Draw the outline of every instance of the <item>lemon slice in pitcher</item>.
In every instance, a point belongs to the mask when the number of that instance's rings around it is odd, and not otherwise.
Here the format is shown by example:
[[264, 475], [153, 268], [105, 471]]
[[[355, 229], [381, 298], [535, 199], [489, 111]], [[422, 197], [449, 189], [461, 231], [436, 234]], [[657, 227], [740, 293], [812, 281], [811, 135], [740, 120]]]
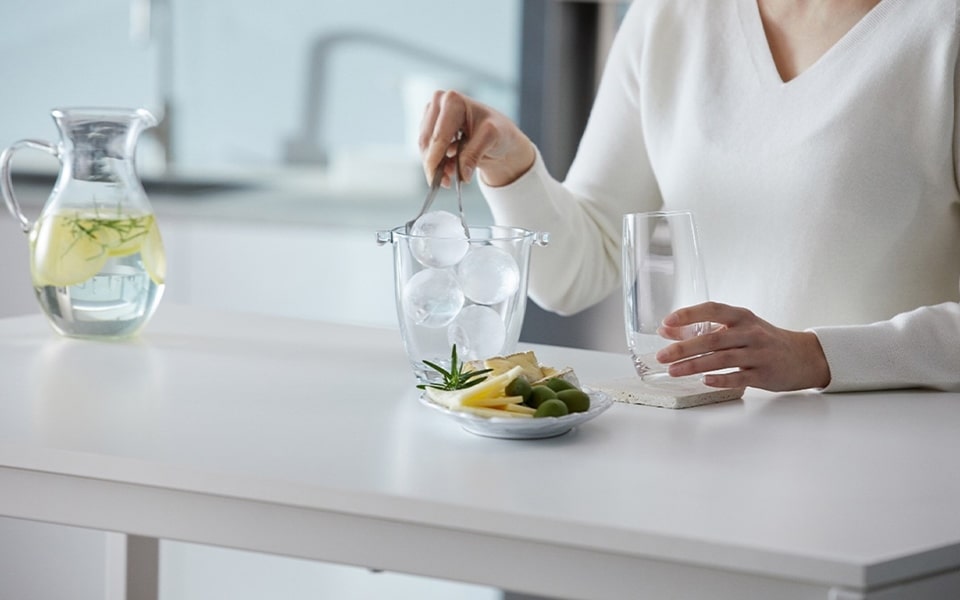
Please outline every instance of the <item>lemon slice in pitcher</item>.
[[164, 246], [155, 222], [151, 217], [150, 227], [140, 248], [142, 262], [148, 274], [154, 282], [159, 285], [164, 283], [166, 274], [166, 260]]
[[30, 236], [32, 277], [35, 285], [40, 286], [51, 285], [61, 287], [79, 284], [91, 278], [102, 269], [109, 257], [103, 247], [94, 236], [76, 230], [73, 224], [80, 220], [72, 215], [54, 214], [42, 218], [35, 224]]
[[[86, 214], [79, 211], [72, 211], [45, 216], [38, 221], [31, 233], [31, 262], [34, 284], [38, 286], [50, 285], [64, 287], [83, 283], [101, 271], [108, 260], [141, 252], [145, 267], [153, 280], [162, 284], [165, 265], [162, 248], [153, 215], [103, 217], [99, 214]], [[144, 252], [143, 247], [149, 247], [149, 252]]]

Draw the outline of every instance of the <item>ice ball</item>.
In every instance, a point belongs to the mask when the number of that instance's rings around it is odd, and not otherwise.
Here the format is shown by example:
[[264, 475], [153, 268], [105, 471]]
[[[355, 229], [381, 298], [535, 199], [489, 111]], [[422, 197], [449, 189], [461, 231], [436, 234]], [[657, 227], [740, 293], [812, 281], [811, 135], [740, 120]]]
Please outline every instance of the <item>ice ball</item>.
[[411, 228], [410, 250], [417, 261], [427, 267], [440, 268], [449, 267], [457, 264], [462, 259], [469, 249], [467, 236], [459, 217], [445, 211], [432, 211], [426, 213], [416, 220]]
[[479, 246], [470, 250], [457, 267], [457, 271], [465, 297], [479, 304], [492, 305], [507, 299], [518, 290], [520, 282], [520, 272], [518, 264], [511, 254], [495, 246]]
[[464, 307], [449, 326], [447, 332], [448, 341], [451, 345], [456, 344], [460, 356], [465, 360], [477, 360], [501, 354], [506, 339], [506, 329], [503, 321], [499, 313], [488, 306], [474, 305]]
[[401, 296], [404, 313], [416, 324], [426, 327], [437, 328], [447, 326], [457, 316], [464, 304], [464, 295], [455, 274], [450, 269], [436, 269], [430, 268], [418, 272], [409, 279], [403, 287]]

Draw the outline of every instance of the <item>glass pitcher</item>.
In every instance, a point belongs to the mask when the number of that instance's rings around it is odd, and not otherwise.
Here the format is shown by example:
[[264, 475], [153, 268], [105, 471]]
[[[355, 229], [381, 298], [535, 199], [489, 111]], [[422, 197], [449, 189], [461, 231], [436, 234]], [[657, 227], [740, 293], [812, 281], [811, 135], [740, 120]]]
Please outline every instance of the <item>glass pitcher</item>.
[[[88, 338], [124, 338], [136, 334], [151, 317], [162, 295], [166, 268], [165, 253], [153, 211], [135, 169], [135, 152], [139, 133], [157, 124], [156, 118], [145, 109], [78, 108], [52, 110], [52, 116], [60, 132], [59, 144], [29, 139], [17, 141], [0, 154], [0, 189], [7, 206], [29, 237], [31, 275], [36, 297], [54, 329], [65, 336]], [[36, 222], [29, 223], [13, 193], [10, 167], [13, 154], [24, 147], [48, 152], [60, 161], [60, 171], [53, 189]]]

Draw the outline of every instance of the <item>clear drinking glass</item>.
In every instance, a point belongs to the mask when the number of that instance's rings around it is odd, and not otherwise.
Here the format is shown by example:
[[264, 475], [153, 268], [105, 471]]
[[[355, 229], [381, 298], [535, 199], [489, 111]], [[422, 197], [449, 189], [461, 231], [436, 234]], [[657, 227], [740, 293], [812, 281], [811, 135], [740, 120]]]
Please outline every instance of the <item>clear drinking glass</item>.
[[[664, 382], [672, 379], [667, 372], [667, 365], [659, 363], [654, 356], [659, 350], [674, 341], [660, 336], [658, 330], [664, 318], [676, 309], [708, 301], [708, 297], [705, 273], [693, 215], [688, 211], [658, 211], [628, 214], [623, 217], [622, 263], [626, 337], [636, 371], [643, 380]], [[686, 336], [692, 337], [708, 330], [709, 323], [687, 326]]]

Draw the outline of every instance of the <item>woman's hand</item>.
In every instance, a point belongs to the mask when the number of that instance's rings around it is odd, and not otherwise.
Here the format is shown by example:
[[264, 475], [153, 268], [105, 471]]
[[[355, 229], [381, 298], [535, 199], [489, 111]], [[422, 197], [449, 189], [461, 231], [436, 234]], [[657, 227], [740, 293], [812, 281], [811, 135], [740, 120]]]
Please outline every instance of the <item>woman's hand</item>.
[[[422, 120], [418, 143], [427, 180], [432, 181], [436, 169], [444, 156], [454, 156], [457, 152], [457, 131], [463, 131], [463, 139], [460, 150], [460, 173], [462, 181], [469, 181], [475, 170], [479, 169], [484, 182], [495, 187], [509, 184], [526, 172], [534, 164], [536, 153], [533, 144], [510, 119], [498, 112], [455, 91], [436, 91], [427, 106]], [[455, 167], [455, 161], [447, 161], [442, 183], [446, 188], [450, 185]]]
[[[737, 369], [730, 372], [704, 375], [704, 382], [707, 386], [732, 388], [749, 386], [774, 391], [786, 391], [825, 386], [830, 383], [830, 371], [818, 339], [813, 333], [792, 331], [776, 327], [756, 316], [749, 310], [714, 302], [709, 302], [676, 310], [666, 317], [660, 330], [661, 335], [670, 339], [680, 340], [661, 350], [657, 355], [657, 360], [663, 363], [670, 363], [669, 372], [671, 376], [681, 376], [720, 370]], [[706, 334], [683, 339], [681, 328], [696, 323], [715, 323]]]

